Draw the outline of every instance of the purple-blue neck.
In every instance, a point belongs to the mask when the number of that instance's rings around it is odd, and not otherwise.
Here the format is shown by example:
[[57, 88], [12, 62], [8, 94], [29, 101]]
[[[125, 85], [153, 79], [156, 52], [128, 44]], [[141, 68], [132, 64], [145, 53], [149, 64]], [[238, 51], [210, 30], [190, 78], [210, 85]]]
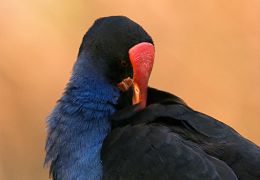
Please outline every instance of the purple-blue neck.
[[102, 166], [100, 156], [102, 145], [104, 139], [110, 131], [109, 116], [115, 112], [115, 105], [119, 96], [119, 90], [104, 79], [99, 73], [88, 61], [87, 57], [83, 56], [78, 59], [76, 64], [75, 64], [72, 76], [63, 96], [58, 102], [48, 120], [48, 137], [46, 147], [46, 163], [51, 163], [51, 171], [56, 179], [101, 179], [102, 175]]

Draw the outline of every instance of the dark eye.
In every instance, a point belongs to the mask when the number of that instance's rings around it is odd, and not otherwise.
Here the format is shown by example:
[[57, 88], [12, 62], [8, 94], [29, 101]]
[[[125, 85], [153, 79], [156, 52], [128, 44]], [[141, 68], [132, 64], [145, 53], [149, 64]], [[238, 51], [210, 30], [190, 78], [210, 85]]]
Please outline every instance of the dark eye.
[[122, 67], [128, 67], [128, 65], [129, 65], [127, 61], [123, 60], [121, 60], [120, 63]]

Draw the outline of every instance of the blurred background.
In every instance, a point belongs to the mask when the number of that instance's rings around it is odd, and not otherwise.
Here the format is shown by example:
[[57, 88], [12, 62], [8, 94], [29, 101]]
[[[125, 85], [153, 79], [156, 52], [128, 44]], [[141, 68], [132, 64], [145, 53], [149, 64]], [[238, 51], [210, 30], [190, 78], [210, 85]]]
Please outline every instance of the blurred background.
[[208, 114], [230, 125], [247, 138], [260, 145], [260, 55], [260, 0], [214, 0], [210, 1], [202, 0], [195, 1], [191, 0], [182, 1], [176, 0], [146, 0], [142, 1], [136, 0], [127, 1], [115, 0], [78, 0], [74, 1], [62, 0], [0, 0], [0, 180], [41, 180], [48, 179], [48, 170], [43, 168], [46, 127], [45, 120], [57, 100], [61, 95], [70, 75], [72, 67], [75, 61], [82, 38], [84, 34], [96, 18], [111, 15], [126, 15], [143, 26], [154, 39], [156, 47], [156, 60], [150, 83], [151, 86], [169, 91], [181, 97], [195, 109]]

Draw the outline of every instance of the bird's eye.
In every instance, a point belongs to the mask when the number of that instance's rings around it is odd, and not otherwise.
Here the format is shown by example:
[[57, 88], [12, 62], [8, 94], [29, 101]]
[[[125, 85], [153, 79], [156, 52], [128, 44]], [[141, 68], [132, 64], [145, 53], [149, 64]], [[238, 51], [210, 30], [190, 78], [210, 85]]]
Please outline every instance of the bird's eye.
[[120, 63], [122, 67], [128, 67], [128, 65], [129, 65], [127, 61], [123, 60], [121, 60]]

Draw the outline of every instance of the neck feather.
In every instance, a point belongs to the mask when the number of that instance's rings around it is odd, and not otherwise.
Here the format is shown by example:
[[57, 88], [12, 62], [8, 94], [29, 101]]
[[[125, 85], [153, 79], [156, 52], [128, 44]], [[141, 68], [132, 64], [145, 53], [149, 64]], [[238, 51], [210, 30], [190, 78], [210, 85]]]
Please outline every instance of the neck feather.
[[[46, 163], [51, 165], [51, 173], [58, 179], [84, 179], [87, 177], [90, 179], [100, 179], [102, 176], [102, 169], [100, 157], [100, 153], [102, 145], [104, 139], [110, 131], [110, 124], [108, 120], [109, 116], [115, 112], [115, 105], [119, 96], [119, 90], [107, 82], [101, 77], [97, 76], [97, 72], [87, 64], [83, 64], [81, 60], [79, 59], [74, 67], [74, 71], [71, 79], [62, 98], [58, 102], [48, 120], [48, 136], [46, 146]], [[81, 68], [87, 68], [88, 72], [86, 74], [86, 69]]]

